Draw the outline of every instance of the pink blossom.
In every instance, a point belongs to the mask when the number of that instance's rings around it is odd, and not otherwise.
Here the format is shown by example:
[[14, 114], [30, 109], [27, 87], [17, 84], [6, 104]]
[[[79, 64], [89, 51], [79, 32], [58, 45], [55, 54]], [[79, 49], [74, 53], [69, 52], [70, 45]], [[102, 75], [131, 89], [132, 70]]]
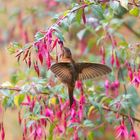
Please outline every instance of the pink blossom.
[[43, 131], [41, 126], [39, 124], [36, 130], [36, 133], [38, 138], [42, 138], [43, 134]]
[[32, 101], [29, 95], [27, 95], [27, 102], [23, 102], [22, 105], [29, 106], [31, 112], [32, 112], [35, 104], [35, 99], [33, 97]]
[[117, 55], [116, 56], [116, 65], [118, 69], [120, 67], [120, 63]]
[[76, 116], [76, 112], [75, 109], [72, 108], [70, 114], [71, 118], [74, 118]]
[[48, 117], [53, 121], [54, 117], [54, 115], [53, 110], [52, 110], [48, 108], [46, 108], [45, 111], [45, 116]]
[[140, 80], [137, 74], [135, 73], [133, 78], [132, 83], [133, 84], [137, 87], [139, 86], [140, 82]]
[[113, 67], [115, 59], [114, 57], [114, 53], [112, 51], [111, 60], [111, 64]]
[[21, 120], [22, 122], [21, 116], [21, 112], [19, 110], [18, 115], [18, 121], [21, 126]]
[[102, 57], [102, 62], [100, 63], [105, 64], [105, 51], [104, 47], [101, 47], [100, 52], [100, 53]]
[[65, 129], [63, 125], [57, 125], [56, 128], [56, 132], [60, 134], [64, 133], [65, 131]]
[[83, 113], [84, 109], [82, 105], [79, 107], [78, 113], [79, 121], [82, 121], [83, 117]]
[[118, 138], [125, 139], [128, 137], [128, 132], [126, 126], [125, 127], [123, 120], [120, 125], [115, 128], [116, 136], [117, 140]]
[[138, 134], [132, 129], [129, 134], [129, 140], [139, 140]]
[[84, 95], [82, 94], [81, 94], [79, 102], [79, 104], [84, 105], [86, 101], [84, 100], [86, 100]]
[[82, 81], [78, 80], [79, 81], [76, 81], [75, 87], [79, 89], [80, 91], [82, 88]]
[[106, 94], [108, 97], [108, 91], [110, 87], [110, 83], [109, 80], [106, 80], [105, 83]]
[[133, 73], [131, 69], [129, 71], [128, 69], [128, 74], [131, 81], [133, 80]]
[[4, 140], [5, 138], [5, 132], [4, 127], [2, 122], [1, 125], [1, 140]]
[[74, 138], [72, 139], [76, 140], [79, 140], [78, 133], [78, 131], [76, 129], [74, 132]]

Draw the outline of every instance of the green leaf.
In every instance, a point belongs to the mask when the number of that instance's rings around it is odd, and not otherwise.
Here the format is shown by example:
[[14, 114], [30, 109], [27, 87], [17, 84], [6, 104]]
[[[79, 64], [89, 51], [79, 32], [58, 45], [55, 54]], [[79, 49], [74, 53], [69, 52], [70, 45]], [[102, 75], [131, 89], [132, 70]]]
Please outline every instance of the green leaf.
[[128, 0], [120, 0], [120, 2], [121, 6], [125, 8], [126, 9], [128, 9]]
[[139, 8], [137, 7], [134, 8], [129, 11], [130, 14], [137, 17], [138, 15], [139, 17]]
[[86, 127], [94, 127], [94, 123], [90, 120], [84, 120], [83, 125]]
[[30, 126], [36, 121], [32, 120], [30, 121], [28, 121], [26, 125], [28, 129], [29, 127], [30, 129]]
[[62, 41], [64, 41], [64, 38], [62, 32], [57, 32], [56, 30], [55, 35]]
[[17, 94], [14, 98], [14, 103], [17, 107], [23, 102], [25, 95], [23, 94], [19, 94], [18, 96]]
[[80, 24], [82, 16], [82, 11], [83, 13], [82, 9], [79, 9], [76, 14], [76, 21]]
[[117, 10], [119, 7], [119, 2], [117, 1], [110, 1], [110, 6], [113, 10]]
[[50, 125], [49, 131], [49, 135], [48, 140], [53, 140], [53, 131], [55, 127], [55, 126], [52, 122]]
[[37, 32], [35, 35], [35, 42], [37, 42], [43, 38], [44, 38], [44, 34], [40, 32]]
[[37, 102], [34, 107], [33, 110], [34, 115], [35, 114], [39, 114], [40, 112], [40, 104]]
[[9, 97], [5, 97], [3, 100], [2, 104], [5, 108], [10, 107], [13, 105], [13, 96]]
[[90, 140], [95, 140], [94, 137], [94, 132], [90, 131], [88, 134], [87, 139]]
[[92, 12], [95, 17], [99, 19], [104, 19], [103, 13], [104, 14], [103, 8], [99, 5], [93, 5], [92, 8]]

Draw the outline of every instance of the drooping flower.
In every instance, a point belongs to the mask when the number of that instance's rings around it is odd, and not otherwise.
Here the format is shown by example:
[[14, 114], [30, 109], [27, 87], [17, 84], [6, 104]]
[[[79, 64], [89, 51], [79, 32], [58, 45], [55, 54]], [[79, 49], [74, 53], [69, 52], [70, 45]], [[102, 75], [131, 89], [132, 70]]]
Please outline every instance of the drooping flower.
[[54, 115], [53, 110], [52, 110], [47, 107], [46, 106], [45, 112], [45, 116], [50, 118], [51, 120], [52, 122], [54, 118]]
[[129, 134], [129, 140], [139, 140], [138, 134], [132, 129]]
[[115, 59], [114, 57], [114, 53], [112, 51], [111, 60], [111, 64], [113, 67]]
[[128, 132], [126, 127], [124, 123], [124, 121], [122, 121], [120, 125], [115, 128], [116, 135], [116, 139], [121, 138], [119, 139], [125, 140], [128, 136]]
[[78, 112], [79, 121], [82, 121], [83, 117], [83, 113], [84, 109], [82, 105], [80, 105]]
[[116, 63], [116, 67], [119, 68], [120, 68], [120, 64], [118, 56], [116, 54], [116, 60], [115, 58]]
[[132, 84], [134, 84], [137, 88], [140, 84], [140, 80], [138, 74], [134, 73], [134, 78], [133, 76]]
[[4, 127], [2, 122], [1, 125], [1, 140], [4, 140], [5, 138], [5, 132]]
[[130, 70], [129, 68], [128, 73], [130, 80], [131, 82], [133, 79], [133, 73], [131, 68]]
[[108, 91], [110, 87], [110, 83], [109, 80], [106, 80], [105, 83], [106, 94], [108, 97]]

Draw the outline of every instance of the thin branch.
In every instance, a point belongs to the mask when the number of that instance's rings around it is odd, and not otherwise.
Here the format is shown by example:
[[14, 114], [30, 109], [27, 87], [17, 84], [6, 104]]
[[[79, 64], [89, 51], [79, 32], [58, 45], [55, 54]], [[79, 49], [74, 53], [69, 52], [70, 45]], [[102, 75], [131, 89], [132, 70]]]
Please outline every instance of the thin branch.
[[20, 92], [22, 90], [20, 88], [16, 87], [6, 87], [0, 86], [0, 90], [10, 90]]
[[102, 106], [103, 109], [109, 111], [111, 111], [115, 113], [119, 113], [119, 115], [123, 116], [124, 117], [130, 118], [130, 117], [135, 121], [139, 122], [140, 124], [140, 119], [138, 118], [133, 117], [123, 113], [120, 113], [117, 111], [110, 108], [106, 106]]
[[138, 33], [126, 23], [123, 23], [124, 26], [129, 30], [136, 36], [139, 38], [140, 38], [140, 34]]
[[[0, 86], [0, 90], [11, 90], [19, 92], [22, 90], [18, 87], [14, 87], [12, 88]], [[130, 118], [130, 117], [135, 121], [139, 122], [140, 124], [140, 119], [133, 117], [132, 117], [128, 115], [123, 113], [119, 113], [120, 115], [125, 117]], [[106, 106], [102, 106], [102, 107], [104, 110], [111, 111], [115, 113], [118, 113], [118, 111], [112, 109]], [[46, 93], [45, 95], [47, 95]], [[43, 94], [43, 93], [42, 92], [42, 94]]]

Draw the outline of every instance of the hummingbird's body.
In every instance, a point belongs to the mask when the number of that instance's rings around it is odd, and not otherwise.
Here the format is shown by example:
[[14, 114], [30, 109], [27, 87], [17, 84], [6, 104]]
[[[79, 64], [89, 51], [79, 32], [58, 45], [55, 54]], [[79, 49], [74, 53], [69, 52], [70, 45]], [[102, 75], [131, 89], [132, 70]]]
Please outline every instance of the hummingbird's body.
[[61, 62], [55, 64], [51, 66], [51, 70], [61, 81], [67, 85], [68, 89], [70, 103], [70, 107], [72, 106], [73, 102], [73, 91], [75, 86], [75, 82], [78, 80], [82, 80], [93, 79], [93, 78], [101, 76], [106, 74], [112, 71], [111, 70], [108, 66], [102, 64], [96, 63], [77, 63], [72, 59], [72, 55], [70, 49], [65, 47], [63, 48], [63, 52], [61, 56]]

